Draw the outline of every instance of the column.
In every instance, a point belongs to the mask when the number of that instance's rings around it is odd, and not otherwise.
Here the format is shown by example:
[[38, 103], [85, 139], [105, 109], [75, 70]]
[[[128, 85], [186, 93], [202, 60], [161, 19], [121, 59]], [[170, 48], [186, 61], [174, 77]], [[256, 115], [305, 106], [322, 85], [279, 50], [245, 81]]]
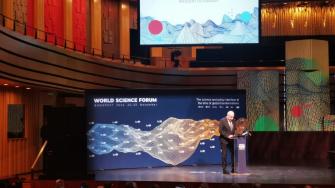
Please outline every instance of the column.
[[26, 28], [27, 34], [31, 36], [35, 36], [34, 33], [35, 33], [34, 28], [36, 27], [35, 24], [34, 15], [36, 10], [35, 7], [35, 0], [27, 0], [27, 9]]
[[76, 50], [83, 51], [84, 51], [84, 47], [86, 46], [86, 19], [86, 0], [73, 0], [72, 9], [73, 20], [72, 27], [73, 28], [72, 33], [72, 38], [76, 45]]
[[74, 48], [73, 39], [73, 19], [73, 1], [76, 1], [74, 0], [64, 0], [65, 9], [64, 14], [64, 37], [67, 41], [66, 43], [66, 47], [69, 48], [73, 49]]
[[101, 28], [101, 0], [92, 0], [93, 2], [91, 5], [91, 27], [92, 39], [91, 37], [92, 43], [92, 49], [94, 54], [102, 55], [102, 50], [101, 52], [102, 47]]
[[46, 32], [48, 32], [47, 39], [48, 42], [55, 44], [59, 44], [63, 45], [64, 43], [64, 15], [64, 1], [62, 0], [56, 0], [58, 1], [50, 0], [45, 0], [44, 5], [44, 27]]
[[330, 113], [330, 103], [329, 88], [328, 84], [329, 80], [329, 64], [328, 41], [316, 40], [309, 39], [311, 40], [299, 40], [286, 42], [286, 91], [287, 95], [286, 108], [286, 126], [288, 131], [320, 131], [325, 130], [322, 123], [322, 120], [324, 116]]
[[14, 16], [13, 1], [11, 0], [3, 0], [3, 12], [4, 16], [8, 17], [5, 22], [5, 27], [9, 28], [10, 29], [14, 29], [14, 21], [13, 23]]
[[34, 9], [35, 7], [34, 16], [34, 27], [41, 31], [38, 31], [36, 31], [36, 37], [40, 39], [44, 39], [45, 37], [45, 35], [42, 31], [44, 31], [44, 0], [35, 0]]
[[120, 7], [121, 5], [120, 18], [120, 53], [121, 59], [124, 55], [126, 57], [124, 58], [129, 58], [130, 54], [130, 24], [129, 19], [130, 21], [130, 16], [129, 1], [127, 0], [121, 0]]
[[90, 50], [92, 47], [91, 43], [92, 45], [91, 24], [92, 13], [91, 10], [91, 0], [85, 0], [86, 2], [86, 27], [87, 25], [86, 30], [87, 28], [86, 33], [86, 51], [90, 51]]

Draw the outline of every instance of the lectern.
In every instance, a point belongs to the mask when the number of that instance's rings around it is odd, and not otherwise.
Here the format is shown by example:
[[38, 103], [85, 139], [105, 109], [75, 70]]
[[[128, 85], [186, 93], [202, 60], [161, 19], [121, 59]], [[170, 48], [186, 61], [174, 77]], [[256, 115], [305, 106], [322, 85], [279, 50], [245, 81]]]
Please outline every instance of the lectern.
[[246, 158], [247, 160], [246, 151], [247, 146], [246, 145], [247, 139], [247, 135], [242, 136], [241, 134], [241, 136], [237, 136], [234, 141], [234, 145], [235, 153], [234, 151], [235, 157], [234, 155], [235, 161], [234, 167], [235, 166], [236, 173], [241, 174], [249, 172], [247, 171]]
[[245, 118], [240, 118], [242, 119], [237, 120], [236, 125], [236, 129], [234, 143], [234, 168], [237, 174], [244, 174], [248, 172], [246, 163], [247, 159], [247, 138], [249, 135], [250, 134], [248, 130], [247, 122]]

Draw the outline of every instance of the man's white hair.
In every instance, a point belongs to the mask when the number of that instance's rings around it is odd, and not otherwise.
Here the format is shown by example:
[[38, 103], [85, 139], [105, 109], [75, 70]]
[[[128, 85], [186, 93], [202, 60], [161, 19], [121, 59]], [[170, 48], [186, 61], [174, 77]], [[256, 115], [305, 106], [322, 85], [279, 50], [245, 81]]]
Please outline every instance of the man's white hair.
[[233, 116], [234, 116], [235, 112], [234, 114], [234, 111], [228, 111], [227, 113], [227, 117], [228, 115]]

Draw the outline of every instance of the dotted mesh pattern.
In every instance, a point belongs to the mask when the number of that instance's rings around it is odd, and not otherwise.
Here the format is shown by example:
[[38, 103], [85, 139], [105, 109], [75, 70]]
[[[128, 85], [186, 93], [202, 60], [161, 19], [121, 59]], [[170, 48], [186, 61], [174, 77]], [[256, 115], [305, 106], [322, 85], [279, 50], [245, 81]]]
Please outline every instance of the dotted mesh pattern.
[[287, 131], [320, 131], [324, 129], [322, 125], [324, 115], [329, 114], [330, 109], [329, 108], [330, 101], [328, 83], [322, 76], [321, 72], [315, 68], [315, 63], [308, 59], [297, 58], [286, 61], [286, 86], [287, 100], [286, 105]]
[[246, 96], [247, 118], [250, 124], [250, 129], [256, 131], [279, 131], [279, 75], [278, 71], [242, 71], [238, 73], [238, 89], [246, 89]]

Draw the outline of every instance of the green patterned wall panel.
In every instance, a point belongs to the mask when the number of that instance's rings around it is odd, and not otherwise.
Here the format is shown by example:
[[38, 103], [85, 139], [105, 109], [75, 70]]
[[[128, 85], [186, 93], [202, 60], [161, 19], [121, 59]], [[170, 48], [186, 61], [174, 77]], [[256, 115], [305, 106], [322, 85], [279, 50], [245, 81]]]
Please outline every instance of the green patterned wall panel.
[[249, 121], [250, 125], [250, 129], [254, 131], [277, 131], [280, 129], [279, 126], [279, 75], [278, 71], [242, 71], [238, 73], [238, 89], [246, 89], [246, 95], [247, 117]]
[[286, 115], [287, 129], [289, 131], [322, 131], [322, 124], [323, 116], [330, 113], [330, 102], [328, 82], [324, 77], [321, 71], [317, 70], [316, 62], [310, 59], [298, 58], [294, 58], [286, 61], [286, 77], [287, 99], [286, 103], [287, 105]]

